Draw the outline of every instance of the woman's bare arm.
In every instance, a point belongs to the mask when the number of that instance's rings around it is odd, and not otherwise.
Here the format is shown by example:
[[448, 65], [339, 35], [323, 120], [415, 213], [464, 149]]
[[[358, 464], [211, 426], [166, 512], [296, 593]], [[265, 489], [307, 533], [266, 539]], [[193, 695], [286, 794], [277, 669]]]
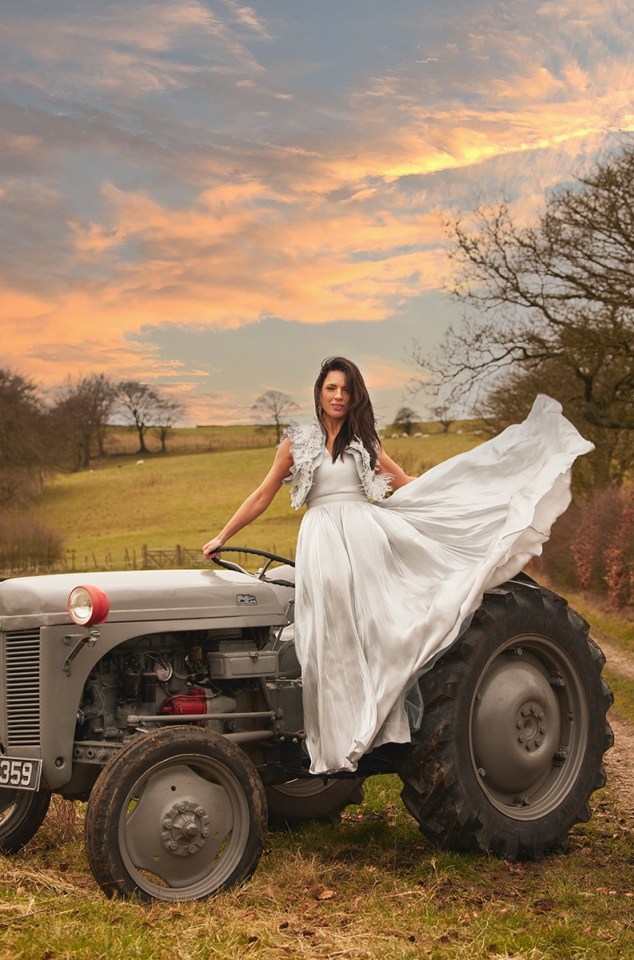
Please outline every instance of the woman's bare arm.
[[230, 538], [261, 515], [268, 507], [281, 487], [284, 479], [289, 475], [293, 462], [290, 439], [285, 438], [280, 444], [276, 452], [272, 467], [262, 482], [242, 504], [216, 537], [207, 542], [202, 548], [204, 556], [208, 559], [212, 559], [218, 550]]
[[387, 455], [383, 448], [381, 447], [378, 458], [378, 464], [381, 472], [389, 474], [392, 478], [391, 485], [394, 489], [398, 489], [416, 478], [407, 475], [399, 465]]

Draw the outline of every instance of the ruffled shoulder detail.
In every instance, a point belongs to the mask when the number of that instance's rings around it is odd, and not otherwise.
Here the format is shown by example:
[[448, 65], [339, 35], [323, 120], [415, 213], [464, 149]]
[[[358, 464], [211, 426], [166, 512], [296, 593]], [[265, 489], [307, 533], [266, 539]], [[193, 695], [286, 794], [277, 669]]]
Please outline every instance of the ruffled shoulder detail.
[[285, 436], [290, 438], [293, 449], [297, 450], [298, 454], [302, 454], [309, 449], [313, 454], [324, 444], [325, 436], [322, 428], [316, 416], [299, 419], [291, 419], [284, 432]]
[[284, 434], [291, 440], [291, 454], [293, 458], [293, 464], [289, 475], [283, 482], [292, 483], [291, 498], [291, 504], [294, 509], [299, 509], [305, 501], [313, 482], [314, 471], [322, 460], [325, 448], [325, 437], [321, 425], [316, 417], [303, 420], [291, 420]]
[[391, 475], [384, 473], [376, 473], [371, 466], [370, 454], [363, 444], [355, 438], [349, 445], [347, 449], [355, 458], [363, 491], [369, 501], [378, 502], [382, 501], [391, 489]]

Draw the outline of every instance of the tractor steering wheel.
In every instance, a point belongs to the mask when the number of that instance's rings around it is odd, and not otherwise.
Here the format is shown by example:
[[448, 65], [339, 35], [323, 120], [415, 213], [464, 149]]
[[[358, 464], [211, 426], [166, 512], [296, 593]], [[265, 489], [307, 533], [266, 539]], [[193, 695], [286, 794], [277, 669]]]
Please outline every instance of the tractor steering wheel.
[[272, 562], [279, 562], [294, 567], [295, 564], [293, 560], [274, 554], [270, 552], [251, 548], [233, 547], [221, 547], [218, 552], [231, 552], [247, 554], [265, 558], [267, 561], [261, 569], [255, 574], [247, 570], [237, 563], [221, 558], [217, 555], [212, 558], [213, 562], [219, 566], [225, 569], [251, 576], [269, 583], [291, 587], [295, 585], [289, 581], [267, 577], [266, 573]]

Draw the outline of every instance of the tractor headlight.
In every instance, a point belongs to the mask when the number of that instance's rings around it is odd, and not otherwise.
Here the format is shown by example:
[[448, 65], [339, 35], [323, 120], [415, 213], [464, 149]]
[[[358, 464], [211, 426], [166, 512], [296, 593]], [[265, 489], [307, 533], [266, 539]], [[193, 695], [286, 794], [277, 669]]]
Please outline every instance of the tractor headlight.
[[74, 588], [69, 595], [68, 604], [68, 613], [75, 624], [82, 626], [92, 626], [92, 625], [106, 622], [110, 607], [110, 602], [106, 593], [97, 587], [89, 585], [82, 585]]

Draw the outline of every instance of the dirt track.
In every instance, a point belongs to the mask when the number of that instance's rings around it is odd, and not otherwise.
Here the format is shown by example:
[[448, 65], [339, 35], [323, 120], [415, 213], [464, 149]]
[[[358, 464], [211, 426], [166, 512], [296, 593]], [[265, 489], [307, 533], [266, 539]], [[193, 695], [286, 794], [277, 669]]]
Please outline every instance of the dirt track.
[[[634, 727], [619, 719], [611, 710], [609, 717], [615, 739], [614, 747], [606, 754], [606, 770], [610, 781], [617, 786], [617, 793], [623, 808], [634, 819]], [[634, 682], [634, 662], [626, 654], [613, 645], [605, 634], [591, 631], [600, 645], [606, 657], [606, 665], [608, 670]]]
[[599, 631], [591, 629], [591, 634], [600, 646], [605, 656], [608, 669], [630, 681], [634, 682], [634, 659], [626, 653], [619, 649], [612, 643], [607, 635]]
[[625, 723], [610, 715], [610, 721], [615, 737], [614, 747], [607, 753], [605, 764], [609, 781], [617, 787], [616, 792], [623, 811], [631, 816], [634, 823], [634, 730], [631, 725]]

